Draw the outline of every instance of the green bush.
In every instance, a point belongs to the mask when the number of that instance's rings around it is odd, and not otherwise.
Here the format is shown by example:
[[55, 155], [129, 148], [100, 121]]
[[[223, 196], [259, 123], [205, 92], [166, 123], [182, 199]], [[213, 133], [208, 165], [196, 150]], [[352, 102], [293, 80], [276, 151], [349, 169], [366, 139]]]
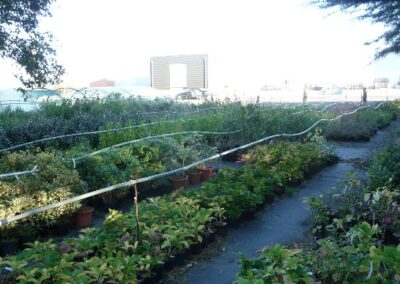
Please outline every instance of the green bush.
[[[50, 241], [44, 243], [36, 242], [19, 254], [3, 259], [1, 264], [10, 266], [13, 270], [9, 280], [27, 282], [40, 279], [41, 283], [56, 283], [60, 281], [80, 281], [84, 283], [113, 282], [134, 283], [138, 280], [151, 277], [164, 264], [183, 253], [193, 245], [200, 244], [220, 226], [224, 225], [227, 217], [231, 220], [238, 219], [246, 213], [255, 209], [266, 197], [274, 195], [273, 188], [277, 185], [273, 176], [277, 173], [258, 163], [236, 170], [223, 170], [204, 184], [201, 190], [182, 191], [169, 195], [150, 199], [140, 202], [139, 208], [140, 216], [140, 227], [136, 228], [135, 209], [126, 214], [111, 210], [102, 227], [83, 230], [79, 238], [69, 238], [59, 246]], [[277, 148], [284, 148], [289, 144], [277, 144], [268, 147], [277, 155], [281, 155]], [[293, 150], [298, 155], [307, 146], [297, 142]], [[316, 159], [326, 159], [325, 155], [321, 157], [317, 145], [313, 154]], [[291, 265], [287, 273], [291, 275], [297, 270], [296, 265]], [[277, 255], [277, 268], [282, 263]], [[288, 180], [282, 182], [287, 185]], [[311, 158], [304, 160], [310, 162]], [[282, 162], [278, 158], [277, 163]]]
[[[85, 98], [74, 101], [68, 100], [63, 100], [59, 102], [45, 102], [39, 105], [39, 109], [32, 111], [24, 111], [20, 109], [15, 110], [7, 109], [0, 113], [0, 121], [3, 131], [1, 136], [0, 145], [3, 148], [47, 137], [62, 135], [80, 132], [94, 131], [106, 128], [109, 124], [122, 125], [128, 125], [137, 124], [144, 122], [156, 121], [162, 118], [174, 119], [181, 118], [184, 112], [215, 106], [217, 104], [207, 103], [198, 106], [176, 103], [171, 100], [148, 100], [131, 97], [126, 99], [117, 94], [113, 94], [106, 98], [99, 100], [93, 100]], [[63, 149], [71, 147], [80, 141], [80, 137], [76, 138], [69, 138], [38, 144], [39, 147], [54, 146]], [[92, 135], [88, 137], [93, 147], [97, 147], [99, 142], [99, 135]]]
[[237, 280], [238, 284], [248, 284], [252, 283], [256, 284], [271, 283], [314, 283], [311, 270], [310, 272], [310, 260], [306, 259], [300, 255], [298, 256], [302, 251], [298, 249], [288, 249], [280, 245], [275, 245], [261, 253], [261, 254], [256, 260], [250, 260], [244, 257], [241, 258], [241, 270], [238, 275]]
[[372, 188], [376, 188], [384, 186], [393, 187], [400, 185], [400, 145], [396, 144], [391, 144], [381, 151], [376, 154], [370, 166], [368, 171], [368, 175], [370, 180], [370, 185]]
[[324, 130], [324, 135], [329, 139], [341, 141], [364, 140], [368, 140], [379, 129], [388, 126], [395, 117], [390, 109], [386, 109], [384, 110], [364, 109], [350, 116], [345, 116], [338, 120], [327, 123], [323, 128]]
[[[9, 154], [3, 157], [0, 162], [2, 172], [14, 172], [33, 168], [36, 164], [38, 167], [38, 172], [34, 174], [22, 175], [17, 180], [13, 177], [6, 179], [0, 182], [0, 218], [7, 218], [37, 207], [45, 206], [84, 193], [85, 185], [80, 179], [77, 171], [73, 169], [71, 164], [53, 152], [43, 152], [33, 153], [21, 151]], [[11, 238], [18, 238], [19, 235], [26, 235], [30, 232], [64, 222], [69, 219], [74, 212], [80, 207], [79, 203], [74, 203], [46, 211], [18, 222], [7, 225], [1, 228], [0, 233], [2, 242]]]
[[[399, 283], [400, 277], [400, 247], [399, 243], [400, 233], [400, 181], [398, 177], [399, 152], [398, 145], [392, 145], [376, 154], [369, 170], [370, 179], [368, 185], [362, 189], [358, 187], [358, 183], [353, 177], [349, 182], [344, 193], [322, 198], [310, 198], [309, 202], [314, 214], [311, 232], [318, 241], [310, 246], [305, 245], [303, 250], [286, 249], [278, 246], [267, 249], [260, 257], [254, 260], [242, 258], [242, 268], [238, 278], [238, 283], [285, 283], [313, 283], [317, 282], [326, 283]], [[277, 249], [280, 253], [286, 252], [285, 257], [280, 256], [280, 263], [271, 257]]]

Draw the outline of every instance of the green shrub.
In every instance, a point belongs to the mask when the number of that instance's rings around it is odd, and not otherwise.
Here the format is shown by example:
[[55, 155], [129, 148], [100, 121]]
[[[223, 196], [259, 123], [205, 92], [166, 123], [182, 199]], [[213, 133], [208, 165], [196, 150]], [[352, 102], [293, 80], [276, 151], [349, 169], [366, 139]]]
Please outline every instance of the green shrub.
[[[38, 172], [34, 174], [24, 175], [20, 176], [17, 181], [13, 176], [0, 182], [0, 218], [4, 218], [11, 217], [37, 207], [41, 207], [64, 200], [83, 193], [85, 188], [84, 183], [80, 180], [78, 172], [72, 168], [72, 165], [53, 152], [39, 152], [35, 154], [22, 151], [9, 154], [3, 157], [0, 162], [2, 172], [14, 172], [33, 168], [36, 164], [38, 167]], [[8, 224], [0, 229], [1, 240], [5, 241], [11, 238], [17, 238], [23, 235], [29, 235], [30, 232], [35, 232], [41, 228], [44, 228], [67, 221], [75, 211], [80, 207], [79, 203], [74, 203], [49, 210], [15, 223]]]
[[[255, 164], [236, 170], [221, 170], [216, 177], [209, 179], [200, 190], [180, 191], [170, 195], [150, 199], [140, 202], [139, 208], [140, 216], [140, 227], [136, 228], [135, 209], [126, 214], [111, 210], [102, 227], [83, 230], [79, 238], [69, 238], [59, 247], [51, 241], [44, 243], [35, 242], [31, 247], [16, 255], [5, 259], [1, 262], [13, 269], [11, 280], [27, 281], [40, 279], [44, 283], [55, 283], [72, 279], [78, 279], [84, 283], [105, 282], [120, 282], [129, 283], [127, 279], [134, 282], [140, 279], [151, 277], [158, 268], [193, 245], [200, 244], [215, 231], [218, 226], [224, 225], [227, 217], [234, 220], [255, 209], [267, 197], [273, 197], [276, 180], [272, 177], [277, 174], [262, 164]], [[305, 265], [288, 263], [279, 256], [279, 251], [273, 255], [274, 267], [278, 267], [283, 263], [288, 266], [287, 273], [292, 277], [301, 277], [291, 279], [302, 279], [302, 270]], [[306, 145], [297, 142], [293, 150], [297, 155]], [[277, 153], [281, 152], [275, 148], [285, 148], [285, 143], [268, 146]], [[325, 159], [318, 150], [312, 151], [315, 159]], [[288, 252], [283, 249], [282, 257]], [[312, 160], [302, 156], [307, 162]], [[271, 279], [279, 273], [275, 271]], [[288, 180], [281, 180], [285, 185]]]
[[64, 187], [69, 188], [72, 193], [77, 194], [82, 194], [85, 188], [84, 184], [80, 179], [77, 171], [72, 168], [72, 162], [65, 159], [56, 152], [41, 152], [39, 148], [36, 152], [21, 151], [8, 154], [4, 156], [0, 159], [0, 168], [1, 172], [11, 172], [24, 171], [28, 169], [33, 169], [36, 165], [38, 168], [38, 172], [33, 175], [25, 175], [19, 176], [19, 180], [16, 181], [14, 177], [9, 178], [8, 181], [22, 188], [27, 193], [42, 190], [50, 191], [57, 188]]
[[376, 188], [384, 186], [395, 187], [400, 185], [400, 145], [396, 144], [391, 144], [383, 150], [378, 152], [375, 156], [370, 166], [368, 171], [368, 175], [370, 180], [370, 185], [372, 188]]
[[[400, 277], [400, 247], [399, 243], [400, 231], [400, 196], [397, 164], [400, 160], [398, 156], [398, 145], [391, 145], [377, 153], [372, 162], [369, 172], [370, 179], [367, 187], [361, 189], [355, 179], [351, 178], [344, 193], [321, 198], [310, 198], [309, 203], [314, 213], [311, 231], [317, 239], [317, 243], [307, 247], [301, 251], [297, 250], [295, 254], [289, 256], [276, 265], [272, 258], [266, 258], [264, 253], [257, 260], [242, 259], [242, 269], [238, 277], [238, 283], [269, 283], [289, 281], [299, 283], [399, 283]], [[304, 275], [303, 271], [308, 271], [306, 275], [313, 276], [307, 279], [298, 279]], [[267, 250], [268, 253], [274, 251], [276, 246]], [[296, 268], [295, 273], [289, 268]], [[278, 246], [281, 252], [282, 247]]]
[[266, 283], [314, 283], [311, 270], [310, 269], [310, 260], [306, 259], [303, 255], [298, 256], [302, 251], [298, 249], [288, 249], [280, 245], [275, 245], [262, 252], [258, 258], [254, 260], [250, 260], [244, 257], [241, 258], [241, 269], [238, 275], [237, 280], [239, 284], [244, 284], [257, 283], [261, 284]]
[[367, 140], [379, 129], [388, 126], [395, 117], [389, 106], [384, 110], [364, 109], [350, 116], [345, 116], [340, 119], [335, 121], [329, 122], [323, 127], [324, 131], [324, 135], [329, 139], [341, 141], [363, 140]]

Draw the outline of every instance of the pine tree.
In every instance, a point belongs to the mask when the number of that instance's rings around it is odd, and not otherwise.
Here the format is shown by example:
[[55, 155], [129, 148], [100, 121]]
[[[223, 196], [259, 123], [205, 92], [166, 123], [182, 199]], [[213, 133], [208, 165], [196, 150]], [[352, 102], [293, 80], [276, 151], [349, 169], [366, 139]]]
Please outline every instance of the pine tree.
[[392, 53], [396, 54], [400, 53], [400, 1], [396, 0], [317, 0], [312, 0], [311, 3], [324, 9], [331, 8], [338, 8], [342, 11], [344, 11], [357, 14], [357, 18], [361, 20], [369, 20], [373, 23], [382, 23], [386, 27], [386, 31], [376, 39], [366, 44], [369, 44], [379, 42], [383, 42], [383, 47], [377, 50], [375, 57], [380, 58]]

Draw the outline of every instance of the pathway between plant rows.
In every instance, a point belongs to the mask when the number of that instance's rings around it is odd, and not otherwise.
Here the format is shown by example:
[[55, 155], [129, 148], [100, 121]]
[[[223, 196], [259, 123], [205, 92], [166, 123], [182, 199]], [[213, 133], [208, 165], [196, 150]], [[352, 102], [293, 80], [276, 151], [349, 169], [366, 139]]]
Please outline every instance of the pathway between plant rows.
[[400, 128], [400, 121], [394, 121], [389, 127], [379, 132], [367, 142], [349, 142], [331, 143], [335, 148], [340, 160], [339, 162], [322, 170], [313, 177], [297, 187], [295, 193], [289, 197], [283, 197], [269, 206], [266, 206], [257, 213], [254, 218], [234, 226], [230, 226], [225, 237], [220, 237], [203, 252], [188, 263], [184, 267], [172, 272], [164, 282], [168, 284], [183, 283], [198, 284], [224, 284], [234, 282], [240, 268], [239, 264], [240, 254], [249, 257], [255, 257], [260, 254], [260, 249], [275, 243], [290, 243], [299, 242], [307, 236], [307, 222], [312, 214], [303, 198], [310, 197], [317, 197], [324, 194], [339, 192], [343, 189], [349, 173], [353, 174], [362, 180], [366, 180], [366, 170], [362, 166], [362, 162], [368, 160], [375, 151], [387, 144], [398, 140], [396, 133]]

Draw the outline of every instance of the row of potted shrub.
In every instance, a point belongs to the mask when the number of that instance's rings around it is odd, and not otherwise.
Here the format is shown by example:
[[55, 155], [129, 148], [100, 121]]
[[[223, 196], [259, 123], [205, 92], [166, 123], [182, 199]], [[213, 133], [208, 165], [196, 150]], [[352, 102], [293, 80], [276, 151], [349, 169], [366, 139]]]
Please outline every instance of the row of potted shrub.
[[382, 110], [365, 109], [351, 116], [343, 117], [339, 120], [331, 122], [328, 127], [324, 127], [324, 134], [328, 139], [340, 141], [361, 141], [368, 140], [375, 134], [378, 129], [381, 129], [389, 125], [393, 119], [397, 118], [398, 110], [394, 104], [386, 104], [381, 106]]
[[[0, 167], [2, 172], [21, 171], [39, 164], [41, 172], [33, 176], [22, 176], [18, 181], [13, 178], [0, 183], [3, 192], [0, 204], [0, 218], [8, 217], [36, 207], [50, 204], [81, 193], [125, 181], [133, 177], [142, 177], [162, 172], [169, 168], [175, 168], [215, 153], [215, 148], [210, 146], [209, 137], [191, 136], [189, 137], [159, 139], [145, 144], [136, 144], [108, 152], [101, 155], [90, 157], [78, 163], [77, 170], [73, 169], [69, 158], [88, 153], [92, 149], [89, 143], [81, 143], [63, 152], [52, 150], [43, 152], [38, 148], [33, 151], [22, 151], [4, 155], [1, 159]], [[65, 228], [72, 214], [81, 206], [77, 203], [46, 212], [14, 225], [8, 225], [0, 230], [1, 241], [8, 246], [18, 241], [23, 243], [54, 226]], [[239, 105], [232, 106], [247, 127], [254, 118], [266, 122], [272, 119], [278, 119], [280, 128], [291, 129], [295, 131], [299, 129], [314, 116], [304, 115], [308, 118], [299, 124], [294, 122], [292, 117], [288, 116], [282, 109], [275, 109], [266, 115], [256, 106], [243, 107]], [[388, 117], [392, 118], [395, 111], [389, 104], [381, 115], [378, 111], [365, 112], [364, 116], [373, 116], [375, 120], [381, 121], [379, 125], [383, 127], [390, 121]], [[103, 203], [111, 204], [127, 196], [129, 190], [119, 190], [100, 196]], [[200, 129], [207, 129], [212, 124], [210, 120], [219, 117], [217, 124], [222, 124], [230, 112], [228, 106], [224, 111], [207, 116], [206, 123], [199, 124]], [[168, 181], [164, 179], [152, 184], [152, 188], [165, 184]], [[194, 183], [199, 176], [198, 172], [190, 172]], [[248, 118], [250, 112], [257, 114]], [[197, 119], [193, 123], [201, 123]], [[180, 176], [186, 182], [185, 176]], [[226, 144], [218, 145], [226, 147]], [[178, 184], [175, 188], [182, 186]]]
[[[135, 124], [159, 120], [159, 118], [175, 119], [187, 115], [187, 113], [211, 107], [215, 107], [219, 104], [209, 102], [199, 105], [193, 105], [178, 103], [171, 100], [149, 100], [133, 97], [126, 99], [117, 94], [113, 94], [108, 98], [101, 100], [96, 100], [84, 99], [73, 101], [67, 100], [63, 100], [59, 102], [42, 102], [37, 110], [29, 111], [6, 109], [0, 113], [0, 122], [2, 129], [0, 136], [0, 146], [3, 148], [51, 136], [62, 135], [79, 132], [92, 131], [99, 130], [110, 123]], [[61, 148], [67, 148], [76, 143], [76, 138], [53, 141], [50, 145], [55, 145]], [[97, 135], [91, 135], [88, 138], [93, 146], [97, 147], [99, 140]]]
[[[18, 178], [12, 177], [8, 179], [3, 179], [0, 183], [0, 218], [5, 218], [13, 216], [36, 207], [44, 206], [84, 193], [84, 184], [81, 180], [77, 171], [73, 170], [67, 162], [51, 152], [43, 152], [31, 153], [22, 151], [20, 152], [12, 153], [1, 158], [0, 168], [5, 172], [13, 172], [31, 168], [37, 165], [41, 170], [33, 175], [23, 175]], [[62, 224], [69, 220], [76, 210], [80, 207], [80, 203], [75, 203], [69, 205], [49, 210], [21, 221], [5, 225], [0, 228], [0, 254], [14, 250], [18, 247], [19, 242], [21, 246], [26, 242], [32, 241], [39, 235], [46, 234], [46, 232], [51, 226], [57, 230], [63, 228]]]
[[[7, 218], [31, 209], [60, 201], [96, 189], [128, 180], [132, 178], [152, 175], [165, 171], [167, 167], [179, 167], [184, 159], [189, 162], [199, 158], [199, 154], [208, 155], [209, 145], [200, 142], [199, 138], [193, 139], [184, 148], [183, 144], [186, 140], [179, 142], [173, 138], [146, 144], [138, 144], [123, 148], [114, 150], [105, 154], [88, 158], [77, 165], [77, 169], [73, 169], [71, 160], [63, 158], [63, 154], [58, 151], [52, 151], [42, 152], [39, 148], [32, 152], [28, 151], [21, 151], [8, 154], [0, 159], [1, 172], [14, 172], [32, 168], [37, 165], [40, 170], [33, 175], [24, 175], [17, 178], [11, 177], [0, 182], [0, 218]], [[13, 248], [18, 242], [22, 246], [27, 241], [31, 241], [39, 235], [46, 235], [46, 232], [55, 230], [57, 235], [65, 233], [71, 225], [71, 218], [80, 206], [79, 202], [69, 205], [50, 210], [35, 216], [27, 218], [20, 222], [6, 225], [0, 229], [0, 255], [3, 247]], [[113, 207], [114, 202], [128, 196], [130, 190], [122, 189], [99, 196], [90, 202], [94, 204], [104, 203], [108, 207]], [[160, 186], [168, 182], [165, 178], [147, 185], [147, 191], [152, 191], [152, 188]], [[77, 150], [71, 149], [70, 156], [88, 150], [84, 148]], [[86, 226], [90, 221], [82, 222], [78, 221], [78, 226]], [[204, 169], [204, 179], [209, 170]], [[59, 233], [58, 227], [62, 229]]]
[[[63, 152], [52, 150], [43, 152], [38, 148], [33, 151], [22, 151], [4, 155], [1, 159], [0, 167], [2, 172], [20, 171], [38, 165], [41, 171], [34, 176], [22, 176], [18, 181], [13, 178], [0, 183], [3, 193], [0, 208], [0, 218], [9, 217], [35, 207], [47, 205], [81, 193], [125, 181], [131, 178], [146, 176], [162, 172], [169, 168], [176, 168], [192, 162], [200, 158], [214, 154], [216, 150], [209, 143], [209, 137], [197, 136], [158, 139], [145, 144], [135, 144], [85, 159], [77, 164], [77, 170], [73, 169], [70, 157], [74, 157], [88, 153], [92, 149], [89, 143], [81, 143]], [[10, 247], [18, 241], [22, 244], [40, 233], [44, 233], [52, 227], [66, 228], [65, 224], [69, 223], [71, 215], [81, 206], [77, 203], [46, 212], [14, 225], [8, 225], [0, 230], [1, 242]], [[248, 126], [251, 119], [260, 119], [266, 122], [272, 118], [279, 119], [280, 127], [291, 128], [295, 130], [303, 127], [304, 122], [298, 125], [294, 125], [293, 118], [282, 113], [277, 109], [266, 115], [256, 107], [250, 106], [244, 107], [233, 105], [241, 119], [248, 120], [244, 123]], [[113, 207], [113, 203], [126, 197], [129, 192], [128, 190], [118, 190], [101, 196], [101, 201]], [[372, 116], [377, 120], [384, 118], [380, 125], [384, 126], [389, 121], [387, 117], [392, 117], [394, 111], [389, 105], [387, 110], [381, 114], [376, 111], [372, 111]], [[205, 117], [210, 118], [219, 117], [218, 123], [214, 121], [214, 125], [221, 124], [229, 112], [227, 107], [226, 111]], [[151, 185], [152, 188], [165, 184], [168, 180], [162, 179]], [[198, 172], [190, 172], [193, 183], [199, 176]], [[199, 129], [207, 129], [211, 123], [207, 120]], [[178, 182], [187, 182], [185, 176], [175, 177]], [[250, 118], [246, 118], [250, 110], [257, 114]], [[176, 184], [175, 189], [183, 185]], [[193, 123], [200, 123], [195, 119]], [[220, 146], [228, 146], [224, 144]]]
[[[8, 110], [0, 114], [0, 123], [3, 129], [0, 133], [0, 144], [1, 148], [52, 136], [120, 127], [141, 123], [172, 119], [187, 116], [187, 111], [192, 111], [191, 115], [194, 120], [183, 123], [176, 123], [172, 129], [182, 128], [203, 130], [208, 129], [232, 129], [236, 127], [244, 129], [243, 137], [248, 141], [256, 140], [262, 135], [276, 133], [283, 130], [291, 132], [300, 126], [301, 130], [315, 122], [317, 118], [330, 117], [332, 113], [354, 109], [356, 106], [352, 104], [343, 104], [329, 109], [322, 113], [312, 112], [305, 112], [295, 116], [300, 118], [293, 123], [291, 114], [297, 109], [308, 109], [303, 107], [267, 107], [256, 104], [243, 106], [239, 103], [225, 104], [207, 102], [197, 106], [189, 106], [185, 104], [179, 104], [168, 101], [153, 101], [137, 99], [107, 99], [103, 101], [84, 100], [73, 103], [68, 101], [57, 103], [48, 102], [44, 104], [37, 110], [29, 112], [18, 110], [14, 111]], [[94, 148], [110, 145], [123, 141], [135, 139], [140, 133], [149, 132], [162, 133], [162, 130], [171, 129], [171, 124], [166, 123], [155, 127], [127, 130], [122, 132], [107, 133], [85, 137]], [[63, 150], [80, 143], [79, 137], [72, 137], [39, 144], [35, 146], [46, 147], [52, 146]], [[333, 132], [328, 128], [331, 137], [335, 137], [335, 132], [345, 132], [343, 136], [348, 135], [355, 136], [351, 132], [335, 127]], [[201, 112], [196, 116], [192, 116], [194, 110], [211, 108], [218, 107], [218, 111]], [[376, 119], [381, 120], [382, 118], [370, 117], [371, 119], [359, 117], [362, 122], [376, 124]], [[388, 111], [390, 103], [378, 110], [369, 110], [373, 112]], [[147, 111], [161, 111], [156, 115], [140, 114]], [[369, 131], [370, 130], [357, 130], [361, 136]], [[346, 118], [346, 125], [353, 125], [355, 121], [348, 122]]]
[[10, 267], [12, 272], [3, 276], [3, 281], [28, 283], [34, 279], [39, 283], [58, 283], [67, 282], [92, 283], [107, 282], [132, 283], [159, 276], [162, 271], [182, 262], [185, 257], [200, 250], [214, 235], [217, 229], [228, 221], [235, 221], [259, 208], [265, 201], [271, 201], [276, 194], [281, 193], [288, 184], [298, 182], [310, 171], [334, 161], [335, 157], [318, 145], [295, 143], [275, 143], [277, 144], [260, 147], [257, 156], [262, 153], [265, 159], [252, 159], [250, 154], [247, 165], [238, 170], [224, 169], [204, 183], [201, 188], [187, 191], [178, 191], [170, 195], [149, 199], [139, 203], [139, 228], [136, 224], [135, 209], [126, 214], [111, 210], [102, 227], [85, 229], [78, 238], [67, 238], [59, 245], [52, 241], [44, 242], [36, 242], [19, 254], [1, 260], [1, 268]]

